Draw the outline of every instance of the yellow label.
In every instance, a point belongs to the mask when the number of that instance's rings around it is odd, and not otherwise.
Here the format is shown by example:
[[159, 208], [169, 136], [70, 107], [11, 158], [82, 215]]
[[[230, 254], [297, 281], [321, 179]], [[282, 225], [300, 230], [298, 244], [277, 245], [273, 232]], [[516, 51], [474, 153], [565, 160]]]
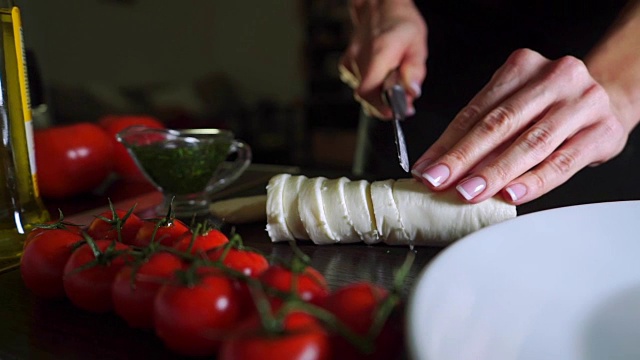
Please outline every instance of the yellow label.
[[36, 197], [39, 197], [39, 189], [37, 181], [37, 171], [35, 155], [35, 147], [33, 139], [33, 133], [32, 116], [26, 62], [26, 55], [24, 49], [24, 45], [20, 11], [18, 7], [11, 8], [11, 21], [13, 29], [15, 50], [17, 66], [19, 89], [21, 94], [22, 110], [25, 123], [26, 136], [29, 156], [29, 162], [34, 190]]

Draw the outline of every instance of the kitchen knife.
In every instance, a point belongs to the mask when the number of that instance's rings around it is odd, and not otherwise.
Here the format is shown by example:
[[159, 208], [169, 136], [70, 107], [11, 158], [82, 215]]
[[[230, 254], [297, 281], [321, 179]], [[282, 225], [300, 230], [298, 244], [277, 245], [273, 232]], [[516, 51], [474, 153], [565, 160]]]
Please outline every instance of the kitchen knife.
[[400, 165], [405, 172], [409, 172], [409, 162], [404, 135], [401, 126], [400, 121], [405, 119], [407, 110], [407, 104], [405, 91], [400, 82], [400, 78], [398, 70], [394, 70], [388, 75], [383, 84], [382, 95], [384, 102], [391, 108], [393, 115], [392, 123], [393, 123], [397, 153]]

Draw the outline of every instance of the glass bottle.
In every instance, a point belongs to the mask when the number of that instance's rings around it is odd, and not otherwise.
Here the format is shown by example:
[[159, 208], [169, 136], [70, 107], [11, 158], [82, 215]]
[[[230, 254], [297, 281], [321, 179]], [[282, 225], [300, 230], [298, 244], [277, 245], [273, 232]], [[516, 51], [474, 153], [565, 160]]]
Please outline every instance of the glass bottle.
[[49, 215], [40, 198], [37, 185], [32, 122], [21, 25], [20, 12], [11, 0], [0, 0], [0, 132], [2, 141], [0, 147], [0, 229], [0, 272], [17, 266], [23, 249], [24, 237], [34, 224], [49, 221]]

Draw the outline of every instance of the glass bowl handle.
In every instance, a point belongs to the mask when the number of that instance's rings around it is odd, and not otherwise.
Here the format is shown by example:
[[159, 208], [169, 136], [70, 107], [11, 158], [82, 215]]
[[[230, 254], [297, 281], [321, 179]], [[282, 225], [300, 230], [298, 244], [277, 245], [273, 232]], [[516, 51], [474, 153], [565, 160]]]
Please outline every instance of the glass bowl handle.
[[228, 155], [237, 154], [236, 159], [231, 162], [226, 162], [221, 165], [225, 167], [217, 174], [217, 180], [211, 184], [209, 186], [207, 190], [209, 193], [217, 191], [227, 186], [237, 180], [247, 168], [250, 164], [252, 160], [252, 154], [250, 146], [242, 140], [236, 140], [238, 139], [232, 141]]

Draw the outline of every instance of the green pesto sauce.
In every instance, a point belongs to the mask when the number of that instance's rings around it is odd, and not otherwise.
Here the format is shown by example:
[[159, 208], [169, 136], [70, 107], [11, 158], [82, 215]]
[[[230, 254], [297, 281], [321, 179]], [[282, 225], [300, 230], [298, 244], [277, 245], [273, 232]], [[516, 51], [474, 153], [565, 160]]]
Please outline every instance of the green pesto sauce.
[[201, 142], [197, 146], [180, 144], [174, 142], [156, 143], [149, 145], [131, 146], [131, 150], [135, 155], [140, 165], [155, 184], [162, 188], [164, 192], [176, 195], [184, 195], [202, 192], [211, 180], [219, 166], [228, 156], [231, 141], [219, 139], [213, 142]]

